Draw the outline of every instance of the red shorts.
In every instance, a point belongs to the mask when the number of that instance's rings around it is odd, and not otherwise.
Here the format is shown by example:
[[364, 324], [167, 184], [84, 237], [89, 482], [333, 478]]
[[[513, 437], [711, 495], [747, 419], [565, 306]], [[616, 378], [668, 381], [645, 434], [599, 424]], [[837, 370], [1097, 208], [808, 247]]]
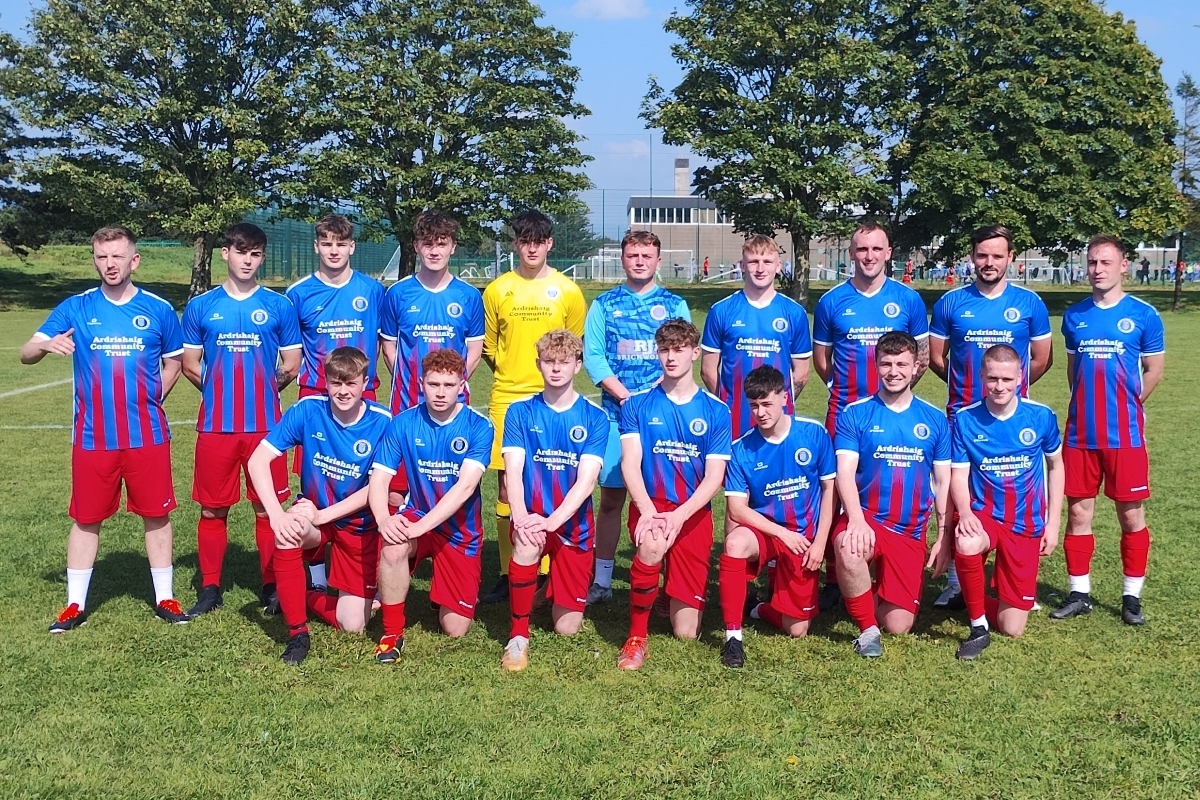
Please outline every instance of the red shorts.
[[[311, 396], [327, 396], [327, 390], [304, 386], [299, 386], [298, 399], [302, 399]], [[300, 475], [302, 460], [302, 448], [298, 445], [293, 448], [294, 455], [292, 465], [292, 474]], [[362, 397], [367, 400], [376, 401], [376, 390], [372, 389], [368, 389], [363, 392]]]
[[[678, 601], [691, 608], [704, 609], [713, 538], [713, 526], [711, 509], [707, 508], [696, 513], [685, 522], [680, 533], [664, 558], [667, 576], [665, 589], [667, 596]], [[640, 515], [637, 505], [630, 503], [628, 530], [632, 540]], [[671, 511], [677, 505], [653, 498], [654, 506], [660, 511]]]
[[[263, 432], [238, 433], [197, 432], [192, 499], [206, 508], [226, 508], [237, 504], [241, 498], [241, 473], [246, 475], [246, 498], [252, 502], [258, 502], [260, 498], [254, 488], [247, 469], [249, 459], [267, 433]], [[288, 472], [285, 458], [276, 458], [271, 463], [271, 471], [276, 497], [282, 502], [289, 496]]]
[[321, 527], [323, 549], [325, 543], [332, 543], [327, 584], [341, 592], [361, 598], [374, 598], [378, 587], [378, 571], [379, 557], [382, 541], [377, 529], [360, 534], [353, 533], [330, 523]]
[[1118, 502], [1136, 502], [1150, 498], [1148, 450], [1144, 447], [1124, 449], [1087, 449], [1072, 447], [1063, 447], [1065, 477], [1065, 495], [1070, 498], [1091, 498], [1097, 496], [1103, 481], [1105, 497]]
[[759, 550], [758, 560], [750, 565], [751, 571], [757, 575], [762, 565], [773, 559], [776, 563], [776, 569], [772, 585], [771, 604], [785, 616], [799, 620], [810, 620], [818, 614], [819, 572], [804, 568], [802, 555], [795, 555], [774, 538], [766, 535], [756, 529], [743, 526], [752, 531], [757, 539]]
[[594, 553], [564, 542], [557, 534], [547, 534], [544, 555], [550, 556], [551, 566], [545, 597], [554, 604], [570, 611], [585, 611], [586, 599], [593, 575]]
[[[427, 558], [432, 560], [433, 572], [429, 595], [430, 601], [459, 615], [470, 619], [474, 618], [481, 580], [481, 556], [470, 557], [452, 546], [448, 536], [437, 531], [431, 531], [416, 539], [416, 551], [409, 559], [410, 574], [415, 571], [421, 561]], [[405, 512], [409, 519], [414, 520], [418, 518]]]
[[[917, 539], [893, 533], [867, 517], [867, 522], [875, 533], [875, 545], [869, 559], [875, 566], [874, 589], [879, 599], [915, 613], [919, 608], [923, 587], [925, 563], [927, 559], [925, 538]], [[836, 542], [838, 536], [845, 531], [848, 525], [848, 518], [843, 515], [835, 521], [830, 537]]]
[[1032, 610], [1036, 598], [1037, 578], [1040, 561], [1040, 551], [1041, 539], [1018, 535], [1007, 529], [999, 522], [988, 516], [977, 516], [989, 536], [990, 548], [996, 552], [992, 583], [1001, 601], [1012, 607], [1025, 611]]
[[397, 466], [397, 472], [393, 475], [389, 485], [389, 492], [402, 494], [407, 494], [409, 489], [406, 471], [403, 462]]
[[122, 482], [124, 482], [127, 498], [126, 507], [129, 512], [147, 518], [163, 517], [177, 507], [171, 468], [170, 441], [160, 444], [120, 450], [86, 450], [76, 444], [71, 450], [72, 490], [68, 514], [78, 524], [92, 524], [102, 522], [116, 513], [119, 508]]

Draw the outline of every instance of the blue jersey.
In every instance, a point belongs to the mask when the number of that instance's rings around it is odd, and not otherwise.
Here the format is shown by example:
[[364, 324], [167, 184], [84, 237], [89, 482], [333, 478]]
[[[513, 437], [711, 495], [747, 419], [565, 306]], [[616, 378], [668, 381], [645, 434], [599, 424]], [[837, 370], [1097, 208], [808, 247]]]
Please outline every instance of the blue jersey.
[[[397, 352], [391, 392], [391, 411], [397, 414], [424, 401], [421, 385], [421, 361], [430, 352], [441, 349], [453, 350], [467, 360], [467, 342], [484, 340], [484, 321], [482, 299], [478, 289], [457, 278], [438, 291], [429, 290], [414, 276], [408, 276], [389, 288], [384, 297], [380, 334], [383, 338], [396, 342]], [[469, 403], [469, 393], [465, 390], [459, 401]]]
[[1103, 307], [1088, 298], [1068, 308], [1061, 322], [1067, 353], [1073, 356], [1071, 383], [1072, 389], [1066, 427], [1067, 447], [1090, 449], [1129, 449], [1145, 447], [1145, 423], [1143, 410], [1141, 360], [1145, 356], [1160, 355], [1165, 352], [1164, 328], [1161, 317], [1153, 307], [1137, 297], [1126, 295], [1113, 306]]
[[[576, 481], [582, 461], [590, 459], [602, 464], [608, 440], [609, 421], [601, 409], [580, 395], [569, 409], [558, 411], [546, 403], [542, 393], [511, 403], [505, 415], [501, 453], [520, 453], [524, 458], [523, 481], [525, 506], [530, 512], [546, 517], [559, 507]], [[592, 546], [594, 524], [592, 501], [590, 495], [558, 534], [564, 543], [587, 550]]]
[[[382, 439], [387, 431], [391, 416], [385, 407], [367, 400], [361, 416], [354, 424], [344, 425], [334, 416], [334, 409], [328, 397], [315, 395], [301, 399], [284, 413], [278, 425], [268, 433], [262, 442], [277, 455], [281, 455], [290, 448], [301, 446], [300, 488], [302, 494], [320, 508], [327, 508], [367, 486], [370, 468]], [[355, 534], [361, 534], [375, 529], [375, 522], [368, 508], [365, 504], [362, 509], [335, 521], [337, 526]]]
[[340, 286], [329, 285], [316, 272], [292, 284], [285, 292], [297, 311], [303, 344], [303, 356], [298, 382], [302, 388], [325, 390], [324, 362], [329, 353], [338, 347], [351, 346], [360, 349], [368, 358], [367, 389], [374, 390], [378, 385], [376, 366], [381, 315], [383, 306], [384, 289], [380, 282], [354, 271], [348, 281]]
[[838, 417], [835, 441], [836, 453], [856, 453], [859, 458], [856, 477], [860, 504], [866, 517], [894, 533], [916, 539], [924, 538], [934, 498], [932, 483], [934, 465], [950, 464], [951, 447], [948, 423], [945, 413], [915, 395], [905, 411], [893, 411], [876, 394], [848, 405]]
[[821, 481], [834, 479], [836, 475], [836, 459], [831, 441], [823, 425], [810, 418], [793, 417], [788, 433], [781, 439], [776, 441], [766, 439], [756, 427], [733, 444], [732, 456], [725, 480], [725, 495], [745, 497], [750, 508], [774, 522], [811, 540], [815, 538], [821, 503]]
[[218, 286], [188, 302], [182, 320], [184, 348], [202, 351], [201, 401], [196, 430], [204, 432], [236, 433], [268, 431], [279, 421], [281, 414], [276, 368], [280, 351], [302, 348], [296, 310], [285, 297], [263, 286], [241, 299], [231, 297], [223, 286]]
[[884, 333], [895, 331], [907, 332], [919, 341], [928, 336], [929, 330], [924, 302], [916, 291], [888, 278], [877, 291], [871, 294], [863, 294], [848, 280], [825, 293], [819, 300], [814, 314], [813, 342], [831, 348], [831, 374], [827, 384], [830, 394], [829, 407], [832, 418], [849, 404], [879, 391], [880, 385], [875, 363], [875, 345]]
[[[468, 463], [482, 473], [490, 460], [494, 429], [489, 419], [465, 405], [459, 405], [453, 417], [445, 423], [439, 423], [430, 416], [426, 404], [423, 403], [395, 417], [378, 451], [373, 467], [394, 475], [402, 463], [406, 470], [409, 486], [407, 508], [420, 517], [431, 511], [445, 494], [457, 483], [462, 469]], [[479, 485], [459, 509], [434, 530], [448, 538], [451, 546], [470, 557], [480, 557], [483, 539], [482, 503]]]
[[949, 341], [947, 374], [948, 396], [948, 412], [952, 414], [963, 406], [982, 400], [986, 394], [982, 364], [983, 354], [991, 346], [1003, 344], [1013, 347], [1021, 358], [1022, 378], [1019, 390], [1022, 397], [1028, 392], [1031, 342], [1051, 338], [1051, 329], [1047, 307], [1036, 293], [1010, 282], [1001, 294], [991, 298], [982, 294], [974, 283], [947, 292], [935, 304], [929, 329], [930, 336]]
[[723, 402], [700, 389], [686, 403], [675, 403], [660, 386], [632, 395], [622, 406], [619, 427], [620, 439], [638, 438], [642, 447], [641, 472], [649, 497], [681, 506], [695, 493], [704, 477], [707, 459], [729, 460], [732, 445], [730, 411]]
[[[662, 368], [657, 356], [655, 334], [664, 321], [674, 318], [692, 319], [685, 300], [659, 286], [639, 295], [623, 285], [599, 295], [589, 308], [585, 322], [584, 347], [584, 365], [592, 382], [597, 385], [613, 375], [632, 393], [648, 389], [662, 377]], [[602, 407], [611, 421], [618, 421], [620, 405], [615, 398], [606, 392], [602, 392]]]
[[753, 426], [748, 402], [744, 396], [743, 383], [747, 374], [759, 365], [768, 364], [779, 370], [784, 377], [786, 400], [785, 411], [791, 413], [793, 406], [792, 358], [810, 358], [812, 348], [807, 315], [803, 307], [790, 298], [778, 293], [765, 305], [752, 304], [740, 291], [715, 303], [707, 316], [701, 342], [703, 350], [720, 354], [719, 397], [731, 408], [733, 436], [739, 437]]
[[182, 333], [176, 312], [166, 300], [139, 288], [133, 297], [119, 304], [109, 300], [98, 286], [64, 300], [51, 313], [34, 336], [41, 339], [49, 339], [73, 329], [74, 416], [71, 439], [75, 445], [89, 451], [128, 449], [169, 442], [170, 432], [162, 405], [161, 359], [180, 356], [183, 350]]
[[1059, 453], [1062, 443], [1056, 416], [1049, 407], [1024, 399], [1018, 399], [1018, 405], [1009, 417], [1002, 419], [992, 414], [984, 401], [966, 406], [956, 414], [952, 440], [952, 467], [970, 469], [969, 481], [972, 511], [991, 518], [1017, 535], [1040, 537], [1044, 532], [1047, 510], [1047, 495], [1044, 456]]

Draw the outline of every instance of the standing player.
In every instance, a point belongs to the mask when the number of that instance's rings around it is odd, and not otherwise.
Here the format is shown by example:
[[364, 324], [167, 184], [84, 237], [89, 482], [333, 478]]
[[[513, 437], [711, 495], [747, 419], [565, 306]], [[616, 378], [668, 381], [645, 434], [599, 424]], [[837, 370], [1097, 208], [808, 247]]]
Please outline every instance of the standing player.
[[[328, 395], [303, 398], [287, 410], [278, 425], [263, 439], [250, 460], [249, 471], [276, 534], [274, 561], [280, 605], [290, 637], [281, 659], [293, 667], [304, 660], [310, 648], [306, 608], [334, 628], [362, 634], [369, 619], [376, 589], [380, 539], [375, 520], [366, 509], [368, 475], [372, 459], [392, 417], [384, 407], [363, 398], [368, 379], [369, 359], [355, 347], [335, 348], [322, 366]], [[302, 443], [301, 499], [286, 513], [273, 492], [272, 461]], [[307, 592], [302, 552], [332, 544], [330, 582], [340, 595], [335, 599], [319, 589]]]
[[[1015, 256], [1011, 232], [1006, 226], [994, 225], [979, 228], [971, 235], [971, 260], [974, 266], [974, 282], [946, 293], [935, 303], [930, 324], [930, 368], [949, 385], [947, 411], [952, 428], [955, 414], [961, 407], [981, 401], [986, 394], [982, 369], [982, 356], [989, 347], [1000, 344], [1011, 346], [1021, 357], [1020, 397], [1026, 397], [1030, 386], [1046, 373], [1052, 362], [1051, 329], [1047, 307], [1036, 293], [1008, 281], [1007, 271]], [[947, 586], [934, 603], [934, 607], [962, 607], [956, 568], [952, 562], [947, 575]]]
[[[548, 331], [564, 328], [579, 336], [583, 335], [586, 305], [579, 287], [571, 280], [549, 266], [547, 256], [553, 245], [551, 220], [537, 210], [527, 210], [513, 217], [514, 247], [520, 259], [519, 266], [513, 271], [500, 276], [484, 289], [485, 334], [483, 356], [494, 373], [488, 414], [496, 430], [503, 432], [505, 412], [513, 401], [541, 392], [543, 386], [541, 375], [536, 366], [536, 342]], [[486, 603], [505, 602], [509, 595], [508, 566], [512, 551], [510, 514], [501, 448], [501, 436], [496, 436], [489, 467], [498, 471], [497, 530], [500, 559], [500, 577], [494, 588], [481, 599]], [[548, 572], [548, 559], [543, 559], [541, 572]]]
[[[241, 499], [240, 473], [246, 472], [246, 492], [255, 512], [255, 539], [259, 553], [263, 607], [273, 609], [277, 601], [271, 564], [275, 534], [246, 469], [251, 456], [267, 432], [277, 424], [281, 416], [280, 391], [298, 375], [301, 343], [295, 309], [285, 297], [256, 283], [257, 272], [264, 259], [266, 234], [254, 224], [240, 223], [227, 229], [221, 255], [228, 267], [225, 283], [189, 301], [183, 316], [183, 374], [201, 391], [192, 498], [202, 506], [196, 535], [202, 588], [188, 616], [195, 617], [222, 607], [221, 574], [228, 541], [227, 519], [230, 508]], [[286, 463], [280, 458], [270, 463], [274, 494], [282, 501], [289, 493]]]
[[[971, 626], [970, 636], [958, 647], [957, 659], [974, 660], [990, 643], [990, 627], [993, 622], [999, 631], [1015, 638], [1021, 636], [1035, 601], [1039, 560], [1052, 554], [1058, 540], [1064, 485], [1060, 432], [1053, 410], [1020, 396], [1026, 367], [1018, 351], [1005, 343], [986, 349], [978, 376], [986, 387], [985, 400], [964, 407], [956, 413], [952, 433], [952, 493], [959, 518], [954, 536], [955, 554]], [[985, 597], [985, 565], [989, 551], [997, 551], [993, 579], [999, 598]]]
[[[302, 362], [299, 375], [299, 398], [325, 394], [326, 389], [323, 368], [327, 355], [335, 348], [348, 346], [357, 348], [368, 357], [368, 378], [364, 393], [366, 399], [375, 401], [378, 382], [376, 364], [384, 289], [378, 281], [354, 271], [349, 264], [354, 251], [353, 224], [343, 215], [329, 214], [316, 222], [314, 247], [319, 259], [319, 270], [289, 286], [285, 293], [296, 309], [302, 337]], [[317, 550], [311, 567], [312, 583], [319, 587], [326, 584], [323, 552]], [[303, 460], [302, 449], [296, 449], [293, 470], [298, 473]]]
[[671, 318], [691, 319], [686, 301], [655, 283], [655, 274], [660, 262], [660, 240], [654, 233], [633, 230], [622, 239], [621, 258], [626, 280], [624, 284], [600, 295], [589, 308], [585, 325], [583, 362], [591, 380], [602, 389], [602, 406], [610, 421], [609, 440], [599, 481], [601, 488], [595, 547], [595, 582], [588, 592], [588, 605], [612, 599], [611, 582], [623, 511], [627, 495], [621, 474], [621, 448], [618, 426], [620, 406], [634, 393], [650, 388], [663, 374], [657, 356], [653, 335], [664, 321]]
[[[887, 277], [886, 269], [893, 254], [887, 233], [879, 224], [868, 222], [859, 225], [852, 235], [850, 253], [854, 271], [849, 280], [826, 292], [817, 303], [813, 326], [813, 361], [815, 369], [829, 390], [829, 403], [825, 423], [830, 436], [835, 437], [837, 417], [849, 404], [878, 391], [880, 386], [874, 349], [881, 336], [889, 331], [902, 331], [911, 335], [918, 344], [914, 383], [919, 380], [929, 363], [928, 325], [925, 306], [916, 291]], [[827, 553], [826, 584], [820, 595], [821, 610], [833, 609], [841, 598], [836, 567], [837, 547]]]
[[48, 354], [72, 357], [74, 382], [70, 515], [73, 521], [67, 542], [67, 604], [49, 630], [61, 634], [87, 622], [86, 599], [98, 548], [101, 523], [118, 511], [122, 482], [127, 493], [127, 510], [143, 518], [146, 547], [155, 594], [155, 614], [170, 623], [186, 623], [189, 619], [173, 596], [173, 535], [168, 513], [177, 507], [171, 478], [170, 433], [162, 404], [180, 375], [183, 346], [179, 321], [169, 302], [135, 286], [130, 278], [140, 263], [134, 234], [126, 228], [114, 226], [98, 229], [91, 239], [93, 263], [101, 280], [100, 286], [70, 297], [58, 305], [19, 353], [22, 364], [37, 364]]
[[742, 389], [751, 406], [756, 427], [735, 442], [725, 482], [730, 532], [726, 535], [719, 568], [719, 587], [726, 639], [721, 656], [724, 666], [742, 668], [745, 657], [741, 631], [748, 584], [767, 560], [777, 561], [774, 590], [770, 602], [757, 604], [751, 614], [794, 636], [806, 636], [811, 619], [817, 614], [818, 579], [833, 516], [836, 461], [830, 438], [820, 423], [810, 419], [785, 415], [785, 383], [782, 373], [767, 365], [751, 370]]
[[1122, 534], [1120, 547], [1124, 576], [1122, 619], [1129, 625], [1144, 624], [1140, 597], [1145, 578], [1151, 539], [1146, 523], [1143, 502], [1150, 497], [1148, 454], [1145, 435], [1144, 404], [1163, 376], [1165, 357], [1164, 325], [1157, 311], [1149, 304], [1124, 292], [1121, 279], [1128, 267], [1125, 244], [1114, 236], [1099, 236], [1090, 240], [1087, 251], [1087, 273], [1093, 296], [1069, 307], [1061, 323], [1068, 356], [1067, 370], [1071, 391], [1064, 456], [1068, 505], [1068, 525], [1063, 545], [1071, 591], [1065, 603], [1050, 614], [1052, 619], [1064, 619], [1091, 612], [1090, 565], [1095, 546], [1092, 528], [1096, 497], [1103, 482], [1105, 495], [1114, 501]]
[[[388, 289], [385, 295], [381, 321], [382, 352], [393, 377], [391, 393], [391, 412], [396, 415], [422, 402], [420, 364], [425, 355], [437, 349], [451, 349], [460, 354], [466, 362], [465, 378], [469, 380], [481, 357], [484, 335], [483, 307], [480, 291], [449, 273], [449, 260], [455, 251], [460, 227], [455, 219], [439, 211], [426, 211], [418, 215], [413, 230], [419, 265], [416, 273], [401, 280]], [[404, 470], [400, 469], [393, 480], [391, 506], [399, 505], [408, 488]], [[469, 403], [469, 391], [464, 383], [462, 402]]]
[[733, 437], [740, 437], [753, 426], [749, 404], [740, 393], [745, 376], [754, 368], [769, 363], [786, 377], [787, 413], [791, 413], [795, 397], [799, 395], [808, 379], [812, 348], [807, 315], [802, 306], [776, 291], [774, 284], [781, 267], [779, 249], [773, 239], [763, 234], [748, 238], [743, 247], [741, 265], [745, 283], [742, 290], [715, 303], [706, 319], [701, 344], [703, 351], [701, 366], [702, 379], [708, 391], [717, 395], [731, 408]]
[[574, 334], [563, 329], [547, 333], [537, 341], [537, 365], [545, 385], [543, 392], [512, 404], [506, 415], [502, 451], [512, 513], [513, 554], [509, 566], [510, 585], [511, 635], [500, 664], [506, 671], [519, 671], [528, 667], [529, 619], [533, 609], [538, 564], [544, 553], [552, 555], [554, 567], [547, 588], [556, 633], [573, 636], [581, 627], [592, 572], [593, 520], [591, 495], [603, 465], [608, 438], [608, 420], [603, 411], [573, 389], [572, 381], [582, 366], [583, 342]]
[[632, 498], [628, 526], [636, 551], [630, 570], [630, 634], [619, 655], [618, 669], [639, 670], [648, 655], [648, 621], [659, 590], [660, 573], [666, 563], [666, 593], [670, 600], [670, 621], [677, 638], [697, 639], [705, 600], [713, 531], [710, 501], [720, 487], [731, 452], [730, 413], [726, 405], [696, 385], [692, 365], [700, 356], [699, 333], [690, 322], [675, 318], [664, 323], [655, 334], [658, 357], [663, 369], [663, 379], [657, 386], [631, 397], [621, 408], [622, 475]]
[[[427, 354], [422, 361], [422, 393], [425, 401], [395, 417], [376, 455], [370, 481], [370, 506], [380, 524], [383, 546], [379, 565], [383, 635], [374, 653], [380, 664], [397, 662], [403, 650], [406, 615], [405, 606], [413, 571], [426, 557], [433, 562], [433, 576], [428, 597], [438, 607], [440, 628], [450, 637], [465, 636], [473, 619], [480, 586], [483, 530], [480, 485], [495, 431], [488, 419], [461, 401], [466, 363], [459, 353], [443, 348]], [[388, 505], [389, 483], [402, 465], [409, 476], [407, 506], [397, 513]]]
[[[838, 417], [836, 438], [837, 488], [844, 510], [833, 529], [838, 575], [847, 610], [861, 630], [854, 650], [866, 658], [882, 656], [879, 618], [888, 633], [909, 633], [920, 603], [924, 568], [933, 567], [935, 578], [946, 568], [954, 547], [945, 532], [951, 449], [948, 423], [943, 412], [913, 394], [911, 388], [918, 370], [918, 342], [909, 334], [897, 331], [881, 335], [874, 349], [876, 371], [881, 386], [877, 393], [848, 405]], [[932, 505], [937, 511], [937, 538], [926, 559], [926, 529]], [[875, 581], [873, 586], [870, 565], [875, 564]]]

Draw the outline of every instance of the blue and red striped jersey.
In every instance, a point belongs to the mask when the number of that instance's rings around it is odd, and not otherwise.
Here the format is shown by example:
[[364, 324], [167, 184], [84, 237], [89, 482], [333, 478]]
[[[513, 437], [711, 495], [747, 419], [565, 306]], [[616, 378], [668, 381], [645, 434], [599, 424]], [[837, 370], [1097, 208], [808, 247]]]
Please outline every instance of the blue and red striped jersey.
[[[374, 460], [373, 468], [394, 475], [402, 463], [407, 473], [409, 493], [406, 507], [420, 517], [431, 511], [445, 494], [457, 483], [463, 465], [469, 462], [482, 473], [489, 463], [495, 428], [488, 418], [465, 405], [459, 405], [453, 417], [445, 423], [438, 423], [429, 414], [426, 404], [422, 403], [394, 418]], [[449, 538], [450, 545], [470, 557], [480, 556], [484, 534], [481, 493], [479, 485], [458, 510], [434, 530]]]
[[865, 515], [891, 532], [917, 539], [923, 538], [931, 514], [934, 497], [932, 482], [934, 464], [950, 464], [951, 446], [948, 422], [943, 411], [914, 395], [907, 410], [895, 411], [887, 407], [876, 394], [847, 405], [838, 417], [835, 442], [836, 453], [853, 453], [858, 455], [856, 482], [859, 489], [859, 500]]
[[[397, 353], [391, 392], [391, 410], [395, 415], [424, 401], [421, 385], [421, 361], [431, 351], [449, 348], [467, 359], [467, 342], [484, 340], [484, 317], [481, 295], [478, 289], [457, 278], [437, 292], [428, 289], [414, 276], [408, 276], [390, 287], [384, 297], [380, 333], [383, 338], [397, 342]], [[469, 403], [469, 390], [465, 390], [459, 401]]]
[[778, 440], [769, 440], [756, 428], [734, 442], [730, 464], [725, 477], [725, 495], [746, 497], [749, 507], [776, 523], [811, 540], [815, 538], [821, 502], [821, 480], [834, 480], [836, 473], [836, 459], [831, 441], [823, 425], [817, 421], [802, 417], [793, 417], [787, 434]]
[[1017, 535], [1040, 537], [1044, 532], [1047, 510], [1047, 492], [1044, 457], [1061, 452], [1062, 442], [1055, 413], [1048, 407], [1026, 399], [1018, 399], [1018, 405], [1011, 415], [1003, 419], [994, 415], [982, 401], [966, 406], [956, 413], [952, 436], [952, 468], [968, 468], [972, 511], [992, 518]]
[[118, 304], [109, 300], [98, 286], [64, 300], [51, 313], [34, 336], [46, 340], [73, 329], [74, 412], [72, 442], [85, 450], [119, 450], [166, 443], [171, 437], [162, 403], [161, 358], [180, 356], [183, 350], [181, 326], [173, 308], [165, 299], [139, 288], [131, 298]]
[[[547, 404], [542, 393], [511, 403], [505, 415], [501, 453], [521, 453], [525, 462], [522, 474], [526, 509], [545, 518], [559, 507], [576, 481], [581, 462], [590, 459], [603, 464], [609, 433], [609, 421], [603, 410], [580, 395], [569, 409], [560, 411]], [[572, 518], [556, 533], [564, 543], [586, 550], [592, 547], [594, 524], [592, 500], [590, 494]]]
[[964, 406], [984, 399], [986, 392], [982, 370], [983, 353], [991, 346], [1003, 344], [1013, 347], [1021, 358], [1022, 371], [1021, 396], [1027, 396], [1031, 342], [1051, 337], [1051, 329], [1047, 307], [1035, 292], [1009, 282], [1002, 293], [993, 298], [982, 295], [974, 283], [947, 292], [935, 303], [929, 328], [930, 336], [949, 341], [947, 373], [948, 395], [947, 409], [953, 423], [953, 413]]
[[1104, 308], [1088, 298], [1068, 308], [1063, 317], [1062, 328], [1068, 354], [1072, 356], [1071, 394], [1066, 427], [1066, 446], [1087, 449], [1114, 449], [1139, 448], [1145, 445], [1141, 358], [1165, 353], [1164, 327], [1160, 315], [1151, 305], [1133, 295], [1126, 295], [1114, 305]]
[[[319, 508], [327, 508], [367, 486], [370, 469], [381, 442], [387, 431], [391, 416], [384, 406], [364, 400], [364, 408], [358, 420], [345, 426], [334, 416], [332, 404], [327, 396], [313, 395], [300, 400], [285, 411], [279, 423], [262, 439], [265, 446], [278, 456], [293, 447], [301, 446], [300, 491]], [[368, 506], [334, 522], [351, 533], [361, 534], [375, 529], [375, 522]]]
[[698, 389], [691, 399], [684, 403], [677, 403], [668, 396], [660, 385], [628, 397], [622, 406], [619, 427], [620, 439], [639, 438], [642, 449], [641, 472], [649, 497], [681, 506], [696, 491], [705, 476], [707, 459], [726, 460], [730, 458], [732, 441], [730, 412], [727, 405], [702, 389]]
[[265, 287], [258, 287], [250, 295], [240, 299], [230, 296], [223, 286], [218, 286], [191, 300], [186, 306], [182, 320], [184, 348], [202, 350], [201, 401], [196, 430], [204, 432], [235, 433], [268, 431], [280, 420], [281, 412], [276, 370], [280, 351], [302, 348], [296, 310], [285, 297]]
[[292, 284], [285, 292], [297, 311], [303, 344], [303, 356], [298, 381], [301, 387], [325, 390], [324, 362], [329, 353], [336, 348], [346, 346], [356, 347], [368, 357], [367, 388], [374, 389], [378, 387], [377, 361], [380, 321], [383, 307], [384, 289], [380, 282], [354, 271], [349, 280], [340, 286], [329, 285], [316, 272]]
[[785, 376], [786, 413], [791, 413], [793, 406], [792, 358], [809, 358], [813, 352], [807, 313], [797, 302], [777, 292], [769, 302], [761, 306], [750, 302], [742, 290], [713, 304], [706, 319], [701, 341], [702, 350], [720, 354], [719, 397], [731, 409], [733, 437], [739, 437], [753, 426], [749, 405], [743, 393], [743, 382], [749, 372], [765, 363], [773, 366]]
[[829, 404], [830, 415], [834, 417], [850, 403], [874, 394], [880, 387], [875, 362], [875, 345], [884, 333], [897, 330], [907, 332], [919, 341], [927, 336], [929, 330], [924, 302], [916, 291], [892, 279], [887, 279], [881, 288], [872, 294], [863, 294], [849, 280], [826, 292], [819, 300], [814, 313], [813, 342], [831, 347], [831, 375], [826, 385], [830, 393]]

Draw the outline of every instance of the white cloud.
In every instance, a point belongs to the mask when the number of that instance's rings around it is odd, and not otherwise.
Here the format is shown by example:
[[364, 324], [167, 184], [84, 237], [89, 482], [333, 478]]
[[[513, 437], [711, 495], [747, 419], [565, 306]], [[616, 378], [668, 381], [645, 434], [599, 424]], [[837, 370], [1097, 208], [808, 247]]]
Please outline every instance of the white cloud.
[[643, 0], [578, 0], [572, 9], [575, 16], [605, 20], [614, 20], [638, 18], [644, 17], [650, 12]]

